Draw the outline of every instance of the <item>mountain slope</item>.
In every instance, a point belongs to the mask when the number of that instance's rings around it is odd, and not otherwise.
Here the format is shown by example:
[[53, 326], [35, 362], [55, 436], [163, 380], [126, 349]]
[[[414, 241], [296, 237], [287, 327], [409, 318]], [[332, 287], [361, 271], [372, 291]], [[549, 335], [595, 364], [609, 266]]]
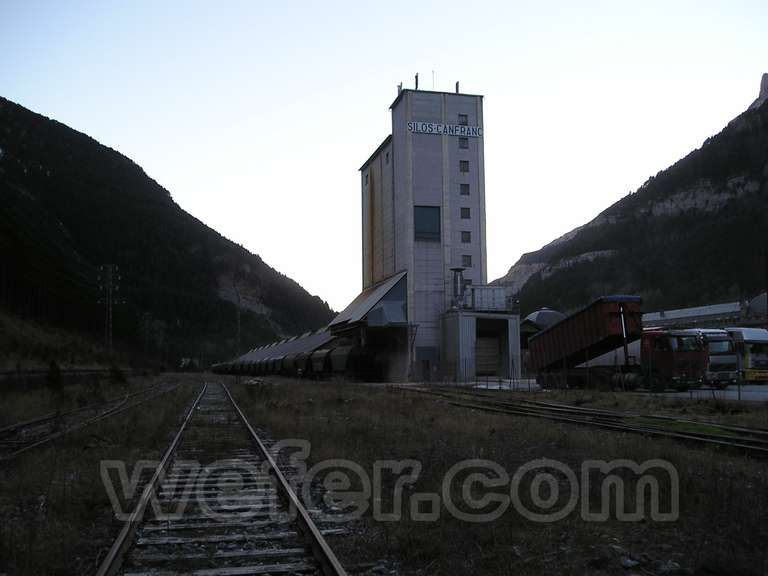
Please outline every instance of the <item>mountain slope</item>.
[[518, 293], [524, 311], [532, 311], [544, 305], [570, 311], [605, 293], [639, 293], [644, 297], [646, 309], [674, 308], [744, 298], [765, 289], [765, 253], [768, 241], [768, 104], [758, 99], [753, 106], [699, 148], [646, 182], [640, 189], [617, 202], [588, 223], [559, 238], [537, 251], [524, 254], [505, 276], [495, 281]]
[[[152, 349], [171, 362], [182, 356], [205, 356], [213, 360], [230, 357], [236, 353], [236, 300], [241, 297], [242, 348], [324, 325], [333, 315], [327, 304], [238, 245], [231, 242], [181, 209], [164, 189], [127, 158], [87, 136], [0, 97], [0, 251], [4, 264], [0, 290], [0, 304], [13, 312], [98, 335], [103, 334], [104, 310], [99, 304], [99, 265], [118, 264], [122, 278], [120, 295], [126, 303], [115, 308], [115, 341], [143, 349]], [[248, 206], [259, 220], [258, 206]]]

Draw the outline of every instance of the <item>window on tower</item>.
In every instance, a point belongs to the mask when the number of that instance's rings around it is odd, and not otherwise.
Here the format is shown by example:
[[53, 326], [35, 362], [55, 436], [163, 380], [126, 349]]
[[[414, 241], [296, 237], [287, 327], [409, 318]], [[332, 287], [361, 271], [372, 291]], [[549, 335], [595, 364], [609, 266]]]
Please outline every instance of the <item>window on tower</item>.
[[461, 149], [468, 149], [469, 147], [469, 138], [467, 137], [459, 137], [458, 141], [460, 150]]
[[470, 243], [471, 241], [471, 232], [469, 231], [461, 231], [461, 242], [464, 243]]
[[462, 255], [462, 267], [467, 268], [471, 268], [472, 266], [472, 259], [471, 255]]
[[440, 208], [429, 206], [414, 206], [414, 239], [418, 241], [430, 241], [439, 242], [441, 230], [440, 221]]
[[458, 114], [458, 124], [464, 126], [468, 125], [468, 115], [466, 114]]
[[468, 173], [469, 171], [469, 161], [465, 160], [461, 160], [459, 168], [461, 173]]
[[470, 185], [467, 183], [461, 183], [460, 186], [460, 194], [463, 195], [469, 196], [470, 194]]
[[469, 219], [471, 218], [470, 213], [470, 208], [468, 207], [461, 207], [460, 210], [460, 215], [461, 219]]

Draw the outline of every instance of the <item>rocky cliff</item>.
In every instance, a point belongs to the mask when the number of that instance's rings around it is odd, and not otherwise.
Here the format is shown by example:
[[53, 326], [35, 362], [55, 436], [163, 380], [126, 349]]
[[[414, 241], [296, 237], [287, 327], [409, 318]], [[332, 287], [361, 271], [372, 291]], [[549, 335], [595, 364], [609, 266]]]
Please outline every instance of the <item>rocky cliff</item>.
[[765, 289], [765, 252], [768, 245], [768, 116], [768, 74], [763, 76], [760, 96], [747, 111], [735, 119], [717, 135], [708, 139], [700, 148], [650, 179], [639, 189], [608, 208], [591, 221], [558, 238], [537, 251], [523, 255], [505, 276], [495, 281], [520, 295], [523, 311], [529, 311], [544, 305], [565, 310], [576, 308], [605, 293], [639, 293], [644, 297], [647, 309], [688, 306], [744, 298]]

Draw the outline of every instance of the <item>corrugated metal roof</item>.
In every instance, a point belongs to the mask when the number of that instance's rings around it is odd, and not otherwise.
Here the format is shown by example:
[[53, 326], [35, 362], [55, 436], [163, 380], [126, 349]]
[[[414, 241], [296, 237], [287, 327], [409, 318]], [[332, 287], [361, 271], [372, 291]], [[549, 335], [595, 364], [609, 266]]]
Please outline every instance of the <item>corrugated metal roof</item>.
[[719, 316], [732, 315], [739, 316], [741, 311], [741, 306], [739, 302], [727, 303], [694, 307], [649, 313], [643, 314], [643, 322], [654, 322], [712, 316]]
[[234, 361], [237, 362], [251, 362], [258, 361], [270, 358], [279, 358], [290, 354], [311, 352], [318, 348], [323, 346], [334, 338], [331, 334], [325, 327], [315, 332], [274, 343], [243, 355]]
[[401, 279], [406, 275], [406, 270], [395, 274], [384, 280], [368, 288], [362, 292], [340, 313], [336, 317], [329, 325], [329, 327], [337, 326], [344, 323], [352, 323], [360, 321], [396, 284]]

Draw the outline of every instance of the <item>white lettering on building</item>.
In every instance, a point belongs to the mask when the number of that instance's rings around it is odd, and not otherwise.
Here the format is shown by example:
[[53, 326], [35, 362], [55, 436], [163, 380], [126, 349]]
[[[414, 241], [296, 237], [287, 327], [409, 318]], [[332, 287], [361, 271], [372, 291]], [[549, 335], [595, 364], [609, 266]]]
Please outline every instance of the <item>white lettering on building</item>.
[[406, 126], [410, 132], [439, 135], [467, 137], [483, 137], [483, 128], [479, 126], [455, 125], [413, 121], [409, 121]]

